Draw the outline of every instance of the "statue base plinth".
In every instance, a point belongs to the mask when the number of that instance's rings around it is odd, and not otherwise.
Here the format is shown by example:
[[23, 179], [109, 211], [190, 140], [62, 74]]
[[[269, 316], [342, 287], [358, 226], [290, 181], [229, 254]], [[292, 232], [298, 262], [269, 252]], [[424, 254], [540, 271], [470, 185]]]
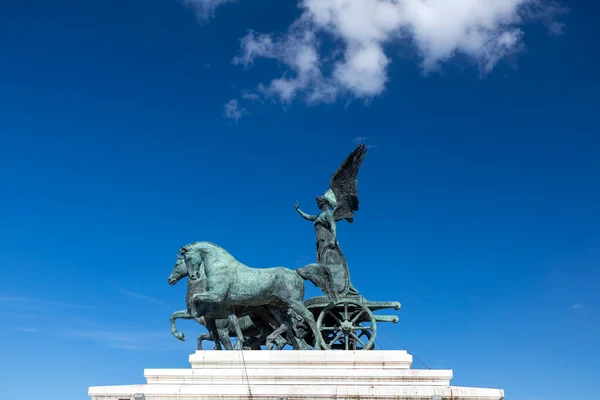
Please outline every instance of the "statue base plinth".
[[216, 351], [197, 351], [189, 357], [192, 369], [147, 369], [143, 372], [148, 383], [138, 385], [89, 387], [89, 395], [92, 400], [187, 400], [200, 399], [239, 400], [243, 399], [262, 400], [371, 399], [384, 400], [420, 399], [487, 400], [501, 400], [504, 396], [503, 390], [450, 386], [452, 370], [431, 370], [411, 369], [412, 356], [403, 351], [372, 350], [365, 351]]

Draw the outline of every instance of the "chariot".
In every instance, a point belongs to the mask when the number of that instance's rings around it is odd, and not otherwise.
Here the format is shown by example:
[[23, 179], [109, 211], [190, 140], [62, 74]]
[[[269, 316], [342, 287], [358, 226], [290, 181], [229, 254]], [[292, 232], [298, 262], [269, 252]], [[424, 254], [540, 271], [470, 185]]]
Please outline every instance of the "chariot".
[[[398, 310], [401, 306], [399, 302], [382, 302], [370, 301], [359, 295], [349, 295], [334, 301], [326, 296], [313, 297], [305, 301], [305, 305], [313, 315], [317, 323], [317, 328], [322, 337], [322, 346], [328, 350], [374, 350], [377, 331], [377, 322], [388, 322], [397, 323], [399, 318], [395, 315], [387, 315], [375, 314], [376, 310], [393, 309]], [[313, 338], [309, 335], [308, 339], [312, 342]]]
[[[378, 322], [398, 322], [398, 316], [375, 314], [379, 310], [400, 308], [400, 302], [378, 302], [367, 300], [351, 284], [347, 262], [337, 239], [337, 223], [341, 221], [352, 223], [359, 204], [357, 181], [358, 172], [368, 148], [361, 143], [345, 160], [331, 177], [329, 188], [323, 195], [316, 198], [319, 213], [314, 215], [302, 211], [296, 202], [295, 209], [302, 218], [312, 222], [316, 236], [316, 261], [295, 270], [280, 267], [261, 269], [251, 268], [239, 262], [223, 248], [210, 242], [196, 242], [182, 247], [168, 283], [173, 284], [188, 275], [187, 309], [173, 313], [171, 317], [171, 333], [181, 341], [185, 337], [175, 328], [175, 318], [194, 319], [208, 328], [216, 348], [232, 348], [229, 338], [232, 334], [238, 338], [237, 348], [259, 348], [263, 345], [270, 350], [276, 345], [279, 350], [289, 344], [296, 349], [307, 347], [330, 350], [370, 350], [375, 348]], [[325, 294], [304, 301], [304, 281], [310, 281]], [[243, 325], [237, 318], [245, 318]]]

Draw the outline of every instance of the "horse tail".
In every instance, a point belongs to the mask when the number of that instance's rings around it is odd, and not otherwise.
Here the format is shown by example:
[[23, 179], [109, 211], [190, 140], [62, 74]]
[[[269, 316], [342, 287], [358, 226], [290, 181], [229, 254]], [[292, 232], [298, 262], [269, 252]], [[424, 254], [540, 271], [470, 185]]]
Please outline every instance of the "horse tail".
[[308, 276], [306, 275], [305, 271], [302, 271], [303, 268], [300, 268], [295, 270], [296, 274], [297, 274], [304, 280], [309, 280]]
[[308, 280], [315, 286], [321, 290], [327, 296], [335, 300], [338, 298], [338, 294], [333, 287], [332, 280], [329, 269], [322, 266], [322, 265], [316, 263], [314, 264], [310, 264], [304, 267], [295, 270], [298, 275], [304, 280]]

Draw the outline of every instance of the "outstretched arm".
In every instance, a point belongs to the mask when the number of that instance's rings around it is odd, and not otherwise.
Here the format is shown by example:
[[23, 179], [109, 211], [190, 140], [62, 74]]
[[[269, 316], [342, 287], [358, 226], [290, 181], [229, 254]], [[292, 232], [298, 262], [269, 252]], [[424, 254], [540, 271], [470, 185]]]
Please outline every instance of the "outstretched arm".
[[314, 221], [316, 220], [318, 216], [316, 215], [314, 215], [308, 214], [299, 209], [299, 206], [297, 202], [295, 205], [295, 207], [296, 211], [305, 219], [309, 221]]

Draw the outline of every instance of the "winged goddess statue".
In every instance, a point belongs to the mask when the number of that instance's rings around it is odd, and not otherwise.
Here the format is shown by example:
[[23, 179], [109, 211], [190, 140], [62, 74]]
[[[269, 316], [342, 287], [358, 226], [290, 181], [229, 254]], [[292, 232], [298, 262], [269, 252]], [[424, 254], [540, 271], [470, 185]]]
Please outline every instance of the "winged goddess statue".
[[358, 185], [357, 175], [367, 151], [367, 147], [361, 143], [346, 159], [332, 176], [330, 180], [330, 189], [316, 199], [320, 213], [316, 215], [310, 215], [301, 210], [297, 202], [295, 206], [298, 213], [305, 219], [313, 222], [316, 234], [316, 263], [309, 264], [297, 270], [302, 278], [310, 281], [322, 290], [326, 295], [335, 300], [346, 295], [358, 295], [358, 291], [351, 285], [348, 267], [336, 236], [338, 221], [344, 220], [353, 223], [354, 212], [359, 210]]

